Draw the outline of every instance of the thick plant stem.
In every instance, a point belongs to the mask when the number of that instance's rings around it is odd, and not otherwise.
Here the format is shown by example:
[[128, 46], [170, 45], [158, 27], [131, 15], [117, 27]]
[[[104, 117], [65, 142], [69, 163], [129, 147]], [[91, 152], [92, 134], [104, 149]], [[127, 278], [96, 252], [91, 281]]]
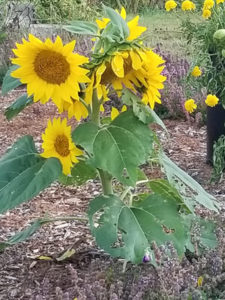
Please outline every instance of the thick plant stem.
[[92, 104], [92, 111], [91, 118], [92, 122], [96, 124], [98, 127], [100, 124], [100, 102], [97, 96], [97, 90], [95, 89], [93, 93]]
[[106, 172], [100, 169], [98, 170], [102, 185], [103, 193], [104, 195], [108, 195], [113, 194], [112, 183], [112, 176]]
[[[112, 185], [112, 176], [106, 172], [100, 169], [98, 170], [100, 179], [102, 184], [103, 194], [106, 195], [113, 194]], [[91, 121], [97, 125], [98, 126], [100, 126], [100, 102], [97, 96], [97, 90], [95, 89], [93, 93], [92, 104], [92, 108]]]

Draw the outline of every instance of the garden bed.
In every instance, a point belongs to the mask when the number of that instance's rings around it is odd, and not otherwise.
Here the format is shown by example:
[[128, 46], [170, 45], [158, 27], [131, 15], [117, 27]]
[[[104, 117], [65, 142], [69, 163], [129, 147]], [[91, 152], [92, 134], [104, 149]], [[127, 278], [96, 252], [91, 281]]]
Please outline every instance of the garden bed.
[[[122, 274], [123, 262], [119, 260], [114, 260], [97, 248], [84, 221], [58, 222], [47, 224], [29, 240], [16, 246], [6, 249], [4, 253], [0, 253], [0, 299], [25, 299], [41, 300], [59, 299], [72, 300], [77, 296], [78, 300], [89, 299], [145, 299], [144, 294], [149, 299], [186, 299], [189, 292], [200, 296], [203, 289], [209, 290], [209, 295], [218, 290], [219, 296], [224, 295], [224, 288], [220, 286], [224, 279], [223, 263], [225, 243], [221, 228], [224, 224], [225, 215], [223, 209], [221, 215], [216, 217], [218, 224], [218, 233], [220, 245], [216, 251], [206, 253], [203, 257], [189, 261], [185, 258], [180, 262], [175, 253], [173, 258], [169, 260], [163, 253], [163, 249], [156, 249], [159, 255], [165, 256], [163, 265], [156, 270], [150, 265], [133, 266], [128, 263], [126, 272]], [[47, 214], [55, 217], [73, 215], [83, 218], [90, 199], [100, 193], [100, 185], [96, 179], [80, 187], [63, 187], [57, 182], [29, 202], [21, 205], [17, 208], [0, 216], [0, 235], [2, 241], [27, 225], [32, 221]], [[170, 136], [169, 140], [163, 131], [157, 129], [169, 157], [201, 184], [208, 191], [217, 197], [223, 204], [225, 189], [224, 181], [213, 186], [209, 184], [211, 169], [206, 163], [206, 127], [196, 128], [183, 121], [165, 120]], [[55, 116], [57, 109], [50, 103], [44, 106], [37, 104], [27, 108], [17, 117], [13, 121], [7, 122], [3, 114], [4, 110], [15, 97], [15, 93], [19, 95], [24, 91], [18, 90], [5, 97], [0, 97], [0, 153], [3, 154], [10, 145], [20, 136], [27, 134], [32, 134], [38, 147], [40, 147], [42, 133], [49, 117]], [[56, 260], [68, 249], [74, 249], [75, 253], [67, 259], [62, 261]], [[203, 287], [197, 286], [198, 276], [203, 276]], [[200, 209], [198, 213], [207, 215], [206, 211]], [[148, 175], [155, 171], [149, 168]], [[40, 255], [48, 258], [37, 259]]]

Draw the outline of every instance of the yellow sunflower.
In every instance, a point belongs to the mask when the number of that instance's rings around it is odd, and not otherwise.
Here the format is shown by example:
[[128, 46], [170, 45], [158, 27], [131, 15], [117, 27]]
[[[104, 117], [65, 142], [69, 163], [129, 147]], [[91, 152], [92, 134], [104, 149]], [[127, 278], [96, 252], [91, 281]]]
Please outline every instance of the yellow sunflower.
[[73, 164], [78, 162], [77, 156], [80, 156], [84, 153], [76, 147], [72, 140], [71, 135], [71, 127], [67, 125], [67, 120], [65, 119], [61, 120], [59, 117], [58, 119], [54, 118], [53, 121], [49, 120], [48, 125], [45, 132], [42, 136], [43, 142], [42, 147], [44, 151], [41, 156], [45, 158], [55, 157], [59, 159], [62, 165], [64, 175], [69, 175], [71, 172], [71, 168]]
[[[132, 41], [137, 38], [144, 32], [148, 29], [147, 28], [142, 26], [138, 26], [139, 16], [137, 16], [131, 20], [127, 22], [127, 25], [129, 29], [129, 35], [127, 38], [128, 41]], [[96, 22], [100, 30], [104, 29], [110, 21], [110, 19], [108, 18], [104, 18], [101, 20], [97, 19]], [[116, 10], [119, 15], [125, 20], [126, 20], [126, 11], [124, 7], [122, 7], [120, 13]]]
[[93, 88], [96, 88], [99, 100], [103, 94], [98, 92], [98, 90], [107, 92], [107, 87], [111, 84], [120, 97], [123, 87], [133, 90], [135, 93], [138, 88], [142, 94], [142, 100], [145, 104], [149, 104], [152, 109], [154, 109], [155, 102], [161, 103], [159, 90], [164, 88], [163, 82], [167, 79], [161, 74], [164, 68], [163, 64], [165, 61], [157, 54], [150, 50], [140, 49], [131, 49], [127, 51], [116, 52], [101, 64], [98, 67], [93, 74], [91, 80], [91, 84], [87, 87], [85, 100], [88, 104], [92, 100]]
[[89, 71], [81, 67], [81, 65], [88, 62], [88, 58], [85, 57], [78, 54], [74, 54], [73, 52], [75, 45], [75, 41], [70, 42], [64, 46], [60, 37], [58, 35], [54, 43], [49, 38], [44, 42], [30, 34], [28, 41], [24, 40], [22, 44], [16, 44], [17, 48], [12, 50], [17, 57], [12, 59], [13, 63], [19, 66], [19, 68], [11, 73], [12, 77], [19, 78], [22, 83], [27, 84], [27, 90], [28, 96], [34, 95], [34, 102], [40, 101], [45, 104], [51, 97], [54, 102], [59, 104], [63, 100], [70, 102], [71, 97], [75, 99], [79, 100], [78, 92], [80, 91], [79, 83], [85, 83], [90, 81], [86, 75]]

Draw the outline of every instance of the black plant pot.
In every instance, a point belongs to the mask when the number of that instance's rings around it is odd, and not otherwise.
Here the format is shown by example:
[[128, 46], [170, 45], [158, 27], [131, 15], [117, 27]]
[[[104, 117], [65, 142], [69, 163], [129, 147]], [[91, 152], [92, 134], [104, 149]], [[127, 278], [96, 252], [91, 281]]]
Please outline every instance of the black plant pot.
[[207, 163], [212, 164], [213, 162], [213, 147], [214, 143], [218, 140], [221, 135], [225, 135], [225, 110], [221, 104], [219, 104], [214, 107], [207, 107]]

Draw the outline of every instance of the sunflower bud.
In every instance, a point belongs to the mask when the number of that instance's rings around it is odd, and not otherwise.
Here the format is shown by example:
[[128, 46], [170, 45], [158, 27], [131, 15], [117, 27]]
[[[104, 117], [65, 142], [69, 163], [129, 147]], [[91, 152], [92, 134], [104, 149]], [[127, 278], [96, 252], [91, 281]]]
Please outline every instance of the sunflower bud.
[[225, 29], [220, 29], [216, 31], [213, 36], [213, 39], [216, 44], [220, 46], [225, 46]]

